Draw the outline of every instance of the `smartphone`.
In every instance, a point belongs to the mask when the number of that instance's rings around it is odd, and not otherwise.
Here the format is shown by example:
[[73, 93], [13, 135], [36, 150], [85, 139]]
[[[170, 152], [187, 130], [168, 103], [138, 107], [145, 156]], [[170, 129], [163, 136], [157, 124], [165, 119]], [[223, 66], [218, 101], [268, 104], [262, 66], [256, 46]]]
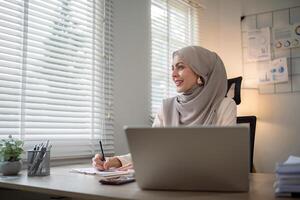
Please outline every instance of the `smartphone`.
[[104, 178], [99, 180], [99, 181], [101, 184], [110, 185], [120, 185], [132, 182], [136, 181], [135, 180], [135, 178], [133, 177], [123, 176], [119, 176], [121, 177], [111, 178]]

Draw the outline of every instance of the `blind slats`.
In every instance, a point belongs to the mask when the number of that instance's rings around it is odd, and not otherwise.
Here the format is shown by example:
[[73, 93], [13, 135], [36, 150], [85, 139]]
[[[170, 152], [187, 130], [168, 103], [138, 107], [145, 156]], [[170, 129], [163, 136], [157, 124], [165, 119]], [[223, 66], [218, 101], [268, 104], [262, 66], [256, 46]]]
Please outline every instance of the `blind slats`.
[[[66, 71], [70, 73], [85, 74], [87, 74], [92, 75], [91, 70], [87, 64], [85, 69], [84, 66], [76, 67], [78, 66], [67, 66], [60, 64], [62, 63], [53, 64], [55, 63], [50, 63], [46, 61], [36, 59], [28, 58], [27, 61], [27, 63], [32, 65], [35, 66], [43, 67], [50, 70], [51, 69], [57, 71], [58, 74], [61, 71]], [[66, 66], [68, 70], [64, 70], [64, 69]]]
[[105, 150], [114, 153], [113, 143], [112, 86], [113, 79], [112, 60], [112, 0], [106, 0], [93, 1], [87, 0], [50, 0], [46, 1], [30, 0], [26, 1], [16, 0], [5, 0], [0, 2], [0, 120], [0, 139], [10, 134], [25, 140], [25, 148], [32, 148], [33, 145], [49, 139], [53, 147], [54, 157], [91, 156], [99, 147], [97, 140], [101, 139]]
[[199, 32], [199, 25], [198, 23], [200, 10], [193, 8], [185, 3], [177, 0], [151, 0], [151, 21], [152, 39], [151, 46], [152, 44], [151, 75], [151, 108], [152, 118], [159, 110], [163, 99], [169, 97], [176, 95], [176, 89], [172, 83], [171, 74], [171, 53], [176, 50], [189, 45], [199, 45], [199, 41], [197, 40]]

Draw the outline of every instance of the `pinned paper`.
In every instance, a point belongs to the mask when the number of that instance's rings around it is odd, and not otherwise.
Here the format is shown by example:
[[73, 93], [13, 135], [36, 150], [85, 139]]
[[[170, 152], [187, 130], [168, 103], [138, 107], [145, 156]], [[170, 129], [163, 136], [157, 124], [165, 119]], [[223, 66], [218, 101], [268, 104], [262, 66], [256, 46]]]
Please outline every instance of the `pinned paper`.
[[284, 27], [279, 27], [273, 28], [274, 47], [277, 49], [284, 49], [291, 48], [300, 47], [300, 24], [295, 24], [293, 25], [288, 25]]
[[271, 59], [270, 46], [270, 28], [268, 27], [266, 28], [259, 29], [253, 30], [248, 32], [248, 57], [248, 61], [258, 61], [269, 60]]
[[264, 84], [277, 83], [288, 82], [288, 75], [287, 58], [280, 58], [270, 61], [269, 65], [261, 67], [258, 71], [259, 73], [259, 84]]

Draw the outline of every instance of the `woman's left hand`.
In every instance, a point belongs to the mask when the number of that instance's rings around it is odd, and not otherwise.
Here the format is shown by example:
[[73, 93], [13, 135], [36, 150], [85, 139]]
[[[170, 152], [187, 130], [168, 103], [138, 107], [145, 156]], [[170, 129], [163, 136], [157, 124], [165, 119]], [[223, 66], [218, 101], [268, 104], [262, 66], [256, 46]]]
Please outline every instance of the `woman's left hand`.
[[121, 167], [117, 168], [117, 170], [121, 171], [125, 171], [131, 169], [133, 169], [133, 164], [131, 163], [129, 163]]

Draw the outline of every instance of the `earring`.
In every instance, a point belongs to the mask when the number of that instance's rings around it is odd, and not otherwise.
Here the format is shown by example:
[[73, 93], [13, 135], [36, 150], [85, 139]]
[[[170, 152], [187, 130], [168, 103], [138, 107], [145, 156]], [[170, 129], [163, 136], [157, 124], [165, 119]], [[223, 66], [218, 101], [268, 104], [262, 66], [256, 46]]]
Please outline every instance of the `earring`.
[[202, 85], [203, 83], [200, 77], [198, 77], [197, 82], [199, 85]]

